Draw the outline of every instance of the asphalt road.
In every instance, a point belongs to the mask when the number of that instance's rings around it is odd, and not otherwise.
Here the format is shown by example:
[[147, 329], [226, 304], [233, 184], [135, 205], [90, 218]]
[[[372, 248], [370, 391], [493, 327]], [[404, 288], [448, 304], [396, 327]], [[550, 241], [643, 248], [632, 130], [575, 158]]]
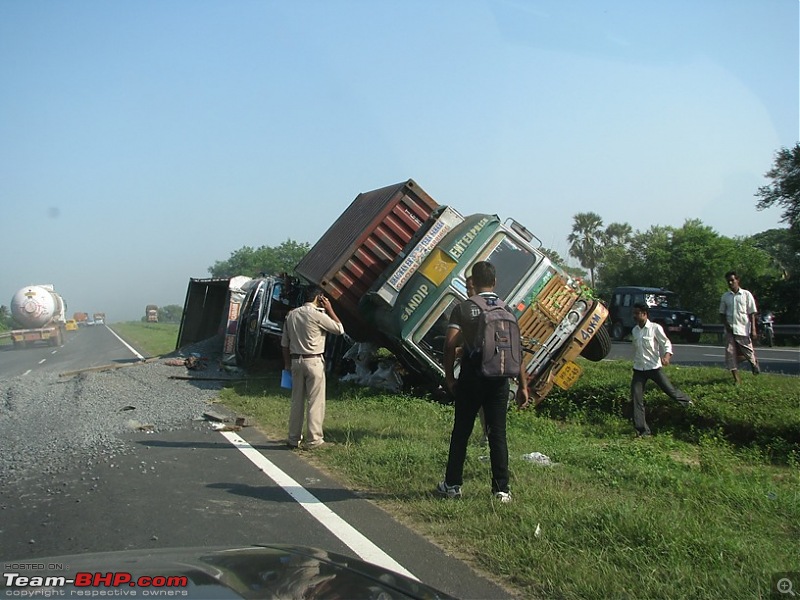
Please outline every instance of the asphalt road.
[[[800, 376], [800, 348], [793, 347], [780, 348], [756, 347], [756, 352], [762, 372]], [[675, 364], [689, 366], [717, 366], [725, 370], [724, 346], [699, 345], [676, 343], [673, 347], [674, 352], [671, 362]], [[628, 341], [612, 342], [612, 349], [606, 360], [633, 360], [632, 344]], [[749, 371], [750, 367], [746, 362], [739, 367], [744, 371]]]
[[[92, 552], [188, 547], [239, 547], [260, 543], [281, 543], [305, 545], [360, 558], [414, 576], [423, 582], [459, 598], [512, 598], [510, 594], [401, 524], [370, 501], [370, 496], [342, 487], [298, 453], [249, 426], [236, 433], [215, 432], [208, 422], [196, 421], [178, 430], [162, 432], [130, 432], [125, 438], [130, 451], [108, 462], [78, 467], [66, 473], [25, 482], [5, 482], [0, 491], [0, 557], [6, 562]], [[104, 326], [72, 332], [63, 347], [0, 351], [0, 377], [26, 377], [38, 368], [53, 373], [134, 360], [134, 355]], [[42, 423], [42, 427], [57, 427], [58, 423]]]
[[39, 342], [30, 348], [16, 349], [11, 344], [0, 346], [0, 377], [10, 377], [28, 374], [33, 372], [60, 373], [97, 366], [135, 362], [141, 359], [132, 348], [127, 347], [112, 332], [107, 326], [81, 327], [78, 331], [68, 331], [63, 345], [59, 347], [51, 347]]

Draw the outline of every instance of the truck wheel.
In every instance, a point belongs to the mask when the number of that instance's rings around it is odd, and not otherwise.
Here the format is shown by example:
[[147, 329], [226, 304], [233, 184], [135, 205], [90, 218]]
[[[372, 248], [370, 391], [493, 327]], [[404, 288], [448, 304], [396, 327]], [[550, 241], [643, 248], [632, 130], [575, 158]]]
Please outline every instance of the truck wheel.
[[608, 331], [605, 327], [600, 327], [593, 338], [591, 338], [581, 353], [584, 358], [596, 362], [603, 360], [609, 353], [611, 349], [611, 342]]
[[613, 324], [611, 330], [611, 337], [616, 341], [622, 341], [625, 336], [625, 331], [622, 322], [618, 321]]

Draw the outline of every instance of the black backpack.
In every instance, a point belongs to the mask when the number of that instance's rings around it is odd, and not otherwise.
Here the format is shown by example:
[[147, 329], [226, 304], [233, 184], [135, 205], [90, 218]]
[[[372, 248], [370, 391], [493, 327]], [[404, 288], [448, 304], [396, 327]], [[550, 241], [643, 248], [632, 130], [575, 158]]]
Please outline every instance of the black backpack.
[[477, 295], [468, 299], [482, 309], [478, 319], [476, 336], [471, 346], [471, 355], [477, 362], [479, 358], [480, 371], [483, 376], [495, 378], [513, 378], [519, 376], [521, 363], [521, 336], [519, 327], [516, 317], [506, 308], [506, 304], [498, 298], [493, 300], [491, 304], [482, 296]]

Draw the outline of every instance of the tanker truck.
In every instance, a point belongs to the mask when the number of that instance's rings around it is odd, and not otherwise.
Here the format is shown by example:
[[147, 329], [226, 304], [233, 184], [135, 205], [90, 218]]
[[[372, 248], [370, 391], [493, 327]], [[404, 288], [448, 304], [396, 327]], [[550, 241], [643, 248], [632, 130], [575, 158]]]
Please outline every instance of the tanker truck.
[[11, 316], [22, 327], [11, 331], [13, 343], [15, 348], [27, 347], [37, 342], [44, 342], [52, 346], [58, 346], [62, 344], [65, 335], [66, 313], [66, 304], [61, 296], [54, 291], [53, 285], [45, 284], [24, 287], [15, 293], [11, 301]]

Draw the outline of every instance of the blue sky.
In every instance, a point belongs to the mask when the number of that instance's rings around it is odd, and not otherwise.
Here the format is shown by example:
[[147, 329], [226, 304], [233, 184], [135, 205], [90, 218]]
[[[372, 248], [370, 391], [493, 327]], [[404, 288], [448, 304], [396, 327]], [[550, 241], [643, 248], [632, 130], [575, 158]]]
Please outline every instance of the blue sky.
[[798, 0], [580, 0], [348, 1], [166, 0], [52, 2], [0, 0], [0, 253], [0, 304], [8, 305], [16, 289], [34, 283], [53, 283], [73, 311], [106, 311], [110, 321], [140, 319], [146, 304], [183, 304], [189, 277], [208, 277], [208, 267], [243, 246], [277, 245], [289, 238], [313, 244], [358, 193], [413, 178], [439, 202], [465, 213], [488, 212], [516, 218], [565, 258], [574, 214], [594, 210], [608, 222], [628, 222], [636, 230], [698, 218], [725, 236], [750, 235], [779, 225], [780, 209], [756, 212], [754, 195], [779, 148], [793, 146], [800, 138]]

